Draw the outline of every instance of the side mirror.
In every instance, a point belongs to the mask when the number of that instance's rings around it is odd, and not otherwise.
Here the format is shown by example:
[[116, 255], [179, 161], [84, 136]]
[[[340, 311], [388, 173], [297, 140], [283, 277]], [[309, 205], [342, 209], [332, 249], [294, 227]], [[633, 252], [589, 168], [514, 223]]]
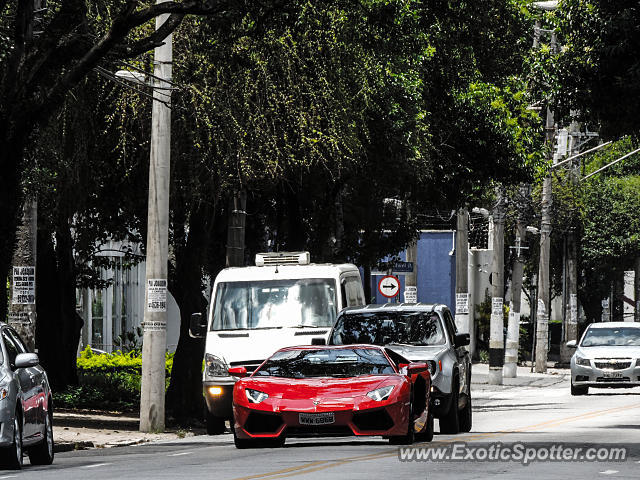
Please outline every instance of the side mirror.
[[231, 376], [243, 378], [243, 377], [247, 376], [247, 370], [246, 368], [241, 366], [242, 367], [233, 367], [228, 369], [228, 372]]
[[326, 345], [327, 343], [324, 337], [316, 337], [311, 339], [311, 345]]
[[468, 333], [463, 333], [459, 334], [455, 335], [454, 343], [456, 348], [460, 347], [467, 346], [470, 344], [470, 334]]
[[575, 340], [571, 340], [565, 343], [568, 348], [577, 348], [577, 341]]
[[411, 362], [407, 367], [407, 375], [409, 376], [417, 374], [419, 374], [428, 370], [428, 366], [427, 363], [421, 362], [420, 363], [416, 362]]
[[207, 326], [206, 318], [200, 313], [191, 313], [189, 333], [192, 338], [204, 338], [206, 334], [206, 330]]
[[37, 354], [33, 353], [21, 353], [16, 356], [15, 363], [15, 368], [27, 368], [37, 366], [39, 363], [39, 358]]

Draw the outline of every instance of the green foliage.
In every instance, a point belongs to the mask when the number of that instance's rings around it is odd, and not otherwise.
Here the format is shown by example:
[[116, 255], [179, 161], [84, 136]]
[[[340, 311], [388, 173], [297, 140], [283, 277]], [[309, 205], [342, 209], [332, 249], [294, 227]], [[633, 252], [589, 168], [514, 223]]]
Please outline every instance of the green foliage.
[[[69, 408], [80, 408], [110, 410], [135, 410], [139, 409], [142, 360], [140, 354], [135, 352], [123, 353], [119, 351], [112, 354], [95, 354], [88, 345], [81, 353], [77, 361], [79, 380], [79, 386], [70, 387], [61, 392], [54, 392], [54, 402], [56, 407]], [[173, 362], [173, 354], [166, 353], [166, 385], [168, 388]]]

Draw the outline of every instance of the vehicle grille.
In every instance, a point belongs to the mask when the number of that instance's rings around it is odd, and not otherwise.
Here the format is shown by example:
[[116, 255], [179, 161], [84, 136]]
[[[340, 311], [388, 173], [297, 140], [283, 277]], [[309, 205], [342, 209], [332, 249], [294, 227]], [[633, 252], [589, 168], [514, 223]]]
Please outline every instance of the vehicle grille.
[[619, 359], [614, 358], [610, 359], [594, 359], [595, 367], [599, 369], [603, 369], [620, 370], [629, 368], [631, 366], [632, 360], [628, 359]]
[[254, 412], [251, 412], [244, 426], [245, 430], [252, 434], [267, 433], [275, 433], [282, 426], [283, 422], [280, 416], [276, 414], [266, 414]]
[[347, 426], [326, 425], [322, 426], [302, 426], [288, 427], [286, 431], [287, 437], [293, 437], [298, 436], [302, 437], [313, 436], [352, 436], [354, 432]]
[[630, 378], [628, 377], [615, 378], [603, 377], [597, 377], [596, 381], [598, 382], [607, 383], [615, 383], [626, 382], [630, 382]]
[[355, 413], [353, 416], [353, 422], [360, 431], [380, 431], [387, 430], [393, 427], [394, 423], [385, 409], [380, 409], [378, 410]]

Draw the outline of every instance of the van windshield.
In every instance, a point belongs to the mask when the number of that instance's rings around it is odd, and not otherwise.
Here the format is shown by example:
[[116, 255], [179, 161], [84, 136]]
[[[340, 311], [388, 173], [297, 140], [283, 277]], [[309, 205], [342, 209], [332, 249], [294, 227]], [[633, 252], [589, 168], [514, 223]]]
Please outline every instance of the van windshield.
[[218, 284], [215, 296], [213, 319], [211, 331], [224, 330], [273, 328], [292, 327], [331, 327], [336, 319], [336, 288], [334, 279], [326, 279], [297, 279], [242, 282], [222, 282]]

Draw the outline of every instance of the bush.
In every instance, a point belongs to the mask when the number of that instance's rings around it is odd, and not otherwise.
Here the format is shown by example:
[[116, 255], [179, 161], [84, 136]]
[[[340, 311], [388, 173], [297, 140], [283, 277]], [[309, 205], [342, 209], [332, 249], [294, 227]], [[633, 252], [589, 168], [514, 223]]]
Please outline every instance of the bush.
[[[108, 410], [138, 410], [140, 401], [140, 388], [142, 365], [141, 353], [134, 351], [125, 354], [120, 351], [109, 354], [95, 354], [89, 346], [79, 354], [77, 365], [79, 387], [70, 387], [61, 392], [54, 392], [54, 402], [56, 407], [69, 408], [82, 408]], [[168, 387], [173, 363], [173, 354], [167, 354], [165, 368], [166, 387]]]

